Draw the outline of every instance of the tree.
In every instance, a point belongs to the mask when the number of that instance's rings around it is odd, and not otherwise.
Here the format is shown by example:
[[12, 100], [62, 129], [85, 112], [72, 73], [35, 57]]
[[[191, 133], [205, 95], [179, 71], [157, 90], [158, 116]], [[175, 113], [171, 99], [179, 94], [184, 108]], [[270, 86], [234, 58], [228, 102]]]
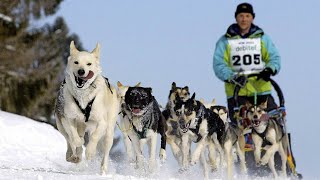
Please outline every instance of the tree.
[[[43, 121], [56, 126], [55, 120], [53, 116], [55, 101], [59, 87], [64, 77], [64, 72], [69, 54], [69, 43], [74, 40], [78, 49], [83, 50], [79, 37], [75, 34], [69, 35], [69, 30], [63, 18], [58, 16], [53, 24], [45, 24], [39, 28], [31, 26], [32, 22], [56, 13], [62, 0], [1, 0], [0, 5], [0, 109], [6, 111], [26, 116], [39, 121]], [[113, 149], [111, 156], [121, 156], [119, 151]], [[119, 143], [119, 138], [115, 138], [114, 142], [114, 146]]]
[[44, 0], [40, 1], [20, 0], [5, 0], [0, 2], [0, 88], [0, 107], [2, 110], [26, 116], [30, 118], [55, 124], [53, 116], [54, 103], [59, 85], [62, 81], [67, 58], [69, 54], [69, 45], [71, 40], [75, 41], [79, 49], [83, 49], [80, 40], [76, 34], [69, 35], [69, 30], [62, 17], [57, 17], [55, 21], [52, 25], [46, 24], [39, 28], [31, 26], [32, 22], [56, 13], [62, 0]]

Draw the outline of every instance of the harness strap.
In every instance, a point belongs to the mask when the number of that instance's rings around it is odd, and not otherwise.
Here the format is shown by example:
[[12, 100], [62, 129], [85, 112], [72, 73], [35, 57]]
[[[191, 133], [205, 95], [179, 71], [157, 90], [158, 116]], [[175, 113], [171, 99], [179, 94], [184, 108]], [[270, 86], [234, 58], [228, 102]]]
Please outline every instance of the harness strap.
[[205, 113], [205, 108], [204, 106], [200, 104], [201, 103], [197, 101], [197, 106], [200, 106], [197, 114], [196, 115], [195, 121], [194, 123], [196, 124], [195, 128], [189, 128], [190, 131], [197, 135], [198, 138], [197, 139], [195, 142], [195, 143], [199, 142], [202, 138], [202, 135], [199, 134], [199, 130], [201, 122], [202, 122], [202, 118], [204, 117]]
[[111, 88], [111, 86], [109, 82], [108, 78], [104, 77], [104, 78], [109, 89], [111, 93], [112, 95], [113, 93], [113, 92]]
[[146, 132], [148, 128], [144, 127], [143, 128], [141, 132], [137, 130], [135, 126], [133, 124], [132, 128], [133, 126], [133, 129], [137, 135], [139, 139], [143, 139], [146, 138]]
[[[146, 137], [146, 133], [150, 126], [151, 121], [150, 120], [145, 122], [144, 122], [142, 131], [138, 131], [136, 127], [133, 124], [133, 122], [132, 117], [128, 116], [123, 109], [122, 114], [123, 112], [123, 116], [127, 116], [130, 122], [131, 122], [132, 128], [137, 135], [139, 139], [147, 138]], [[153, 103], [157, 103], [154, 98], [154, 100], [152, 100], [148, 106], [154, 106], [153, 105]], [[142, 120], [144, 117], [148, 112], [148, 109], [142, 116]], [[128, 106], [127, 106], [123, 108], [127, 108], [130, 112], [131, 108]], [[151, 107], [147, 107], [149, 108]]]
[[[74, 100], [81, 111], [85, 116], [86, 120], [84, 121], [87, 122], [89, 120], [90, 114], [92, 107], [92, 105], [95, 99], [95, 97], [88, 103], [85, 109], [82, 109], [78, 100], [74, 97], [73, 98]], [[111, 93], [113, 94], [110, 83], [109, 82], [108, 78], [104, 77], [106, 83]], [[62, 88], [63, 86], [66, 82], [66, 80], [64, 79], [62, 84]]]
[[264, 132], [260, 133], [258, 133], [253, 127], [253, 132], [255, 132], [258, 136], [259, 134], [259, 137], [263, 139], [262, 147], [265, 147], [267, 145], [272, 145], [271, 142], [266, 139], [266, 135], [268, 127], [269, 127], [269, 123], [268, 123], [266, 128]]
[[81, 111], [85, 116], [86, 120], [84, 121], [87, 122], [90, 116], [91, 108], [92, 110], [92, 105], [95, 99], [95, 97], [88, 103], [85, 109], [82, 109], [77, 99], [73, 97], [74, 100]]

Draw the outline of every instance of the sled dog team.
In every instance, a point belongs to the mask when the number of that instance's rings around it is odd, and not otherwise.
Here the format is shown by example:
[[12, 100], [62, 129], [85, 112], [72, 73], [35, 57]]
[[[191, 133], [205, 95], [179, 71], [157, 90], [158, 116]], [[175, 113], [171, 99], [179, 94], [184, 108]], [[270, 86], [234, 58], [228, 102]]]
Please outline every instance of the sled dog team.
[[[161, 147], [159, 153], [160, 160], [164, 161], [166, 157], [166, 144], [170, 145], [173, 154], [180, 166], [180, 171], [186, 171], [190, 167], [200, 162], [203, 168], [205, 178], [208, 178], [209, 169], [215, 171], [226, 161], [228, 178], [233, 178], [233, 148], [240, 159], [240, 171], [245, 174], [247, 170], [245, 159], [245, 141], [242, 129], [229, 123], [227, 109], [223, 106], [215, 105], [215, 101], [206, 104], [203, 99], [197, 100], [194, 92], [191, 96], [188, 86], [179, 87], [173, 82], [165, 108], [162, 112], [156, 99], [152, 94], [152, 89], [148, 87], [142, 87], [139, 83], [133, 86], [124, 85], [118, 82], [117, 89], [112, 86], [106, 78], [101, 75], [100, 56], [100, 45], [98, 44], [92, 52], [78, 51], [72, 41], [70, 45], [70, 55], [68, 59], [64, 81], [61, 85], [56, 102], [55, 113], [58, 129], [67, 141], [66, 162], [79, 163], [82, 159], [85, 133], [88, 133], [88, 142], [85, 149], [85, 156], [88, 161], [95, 157], [98, 142], [101, 141], [104, 147], [103, 158], [101, 164], [101, 174], [108, 173], [109, 152], [113, 143], [115, 125], [120, 116], [119, 128], [122, 133], [129, 162], [135, 162], [138, 169], [145, 167], [144, 162], [145, 157], [143, 152], [144, 146], [147, 142], [149, 152], [148, 171], [153, 172], [156, 167], [156, 150], [158, 133], [161, 137]], [[248, 104], [248, 117], [253, 123], [253, 139], [255, 146], [254, 154], [257, 165], [263, 165], [268, 164], [276, 178], [278, 174], [274, 168], [274, 153], [278, 151], [282, 158], [282, 175], [286, 177], [286, 147], [288, 143], [284, 142], [283, 133], [279, 124], [273, 121], [261, 120], [267, 116], [264, 105], [257, 107]], [[265, 153], [261, 158], [261, 145], [266, 138], [270, 143]], [[191, 148], [192, 142], [195, 143], [195, 147]]]

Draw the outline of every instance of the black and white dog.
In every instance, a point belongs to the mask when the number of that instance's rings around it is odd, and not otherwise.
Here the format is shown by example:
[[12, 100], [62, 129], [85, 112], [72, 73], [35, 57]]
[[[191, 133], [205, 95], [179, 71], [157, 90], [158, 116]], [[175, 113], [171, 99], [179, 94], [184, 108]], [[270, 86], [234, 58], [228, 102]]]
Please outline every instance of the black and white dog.
[[195, 100], [195, 92], [185, 103], [178, 96], [175, 108], [175, 113], [179, 114], [178, 127], [178, 132], [181, 137], [181, 143], [180, 147], [182, 154], [182, 168], [187, 169], [189, 165], [191, 142], [196, 143], [196, 147], [194, 151], [191, 156], [191, 160], [190, 165], [196, 164], [200, 159], [202, 165], [204, 169], [204, 174], [205, 178], [208, 178], [208, 168], [205, 153], [205, 149], [210, 142], [211, 142], [210, 138], [213, 133], [221, 134], [223, 130], [217, 128], [224, 125], [222, 121], [219, 116], [208, 109], [199, 101]]
[[188, 86], [182, 87], [177, 87], [175, 82], [173, 82], [169, 93], [168, 100], [166, 107], [162, 112], [163, 115], [166, 121], [167, 128], [166, 132], [166, 136], [167, 140], [166, 141], [170, 146], [172, 150], [174, 156], [180, 165], [181, 165], [181, 157], [180, 159], [181, 152], [180, 148], [181, 142], [181, 136], [179, 132], [178, 123], [179, 118], [180, 116], [180, 112], [176, 111], [177, 97], [179, 97], [179, 102], [181, 101], [185, 102], [189, 97], [190, 95]]
[[124, 118], [132, 124], [132, 130], [128, 131], [127, 133], [131, 140], [134, 148], [135, 153], [137, 157], [137, 165], [140, 170], [143, 166], [143, 148], [145, 143], [147, 142], [149, 146], [149, 170], [154, 171], [156, 164], [156, 157], [157, 133], [161, 134], [161, 142], [160, 159], [162, 160], [166, 159], [166, 154], [165, 149], [166, 143], [166, 139], [165, 130], [166, 132], [165, 120], [162, 115], [158, 104], [156, 100], [152, 94], [152, 89], [144, 87], [129, 87], [125, 95], [125, 103], [122, 104], [122, 111], [124, 115]]
[[[215, 149], [218, 149], [220, 156], [220, 162], [224, 160], [224, 156], [227, 162], [228, 179], [232, 179], [233, 175], [233, 163], [232, 148], [235, 148], [238, 156], [240, 160], [240, 166], [242, 174], [247, 172], [245, 158], [245, 139], [242, 130], [236, 125], [231, 124], [228, 120], [228, 112], [225, 106], [214, 105], [210, 107], [210, 110], [219, 116], [223, 124], [219, 123], [217, 129], [222, 130], [215, 133], [211, 136], [211, 140], [212, 140], [214, 145], [210, 149], [210, 159], [215, 165], [214, 159]], [[212, 143], [209, 143], [209, 147], [210, 145]]]

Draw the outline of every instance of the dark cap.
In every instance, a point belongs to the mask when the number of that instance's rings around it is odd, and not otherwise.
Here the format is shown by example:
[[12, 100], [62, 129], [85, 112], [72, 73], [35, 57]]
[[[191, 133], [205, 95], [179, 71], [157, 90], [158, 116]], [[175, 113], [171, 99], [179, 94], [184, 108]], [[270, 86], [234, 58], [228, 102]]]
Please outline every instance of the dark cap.
[[248, 13], [252, 14], [253, 18], [255, 18], [255, 13], [254, 13], [252, 5], [248, 3], [242, 3], [238, 5], [235, 13], [235, 19], [239, 13]]

